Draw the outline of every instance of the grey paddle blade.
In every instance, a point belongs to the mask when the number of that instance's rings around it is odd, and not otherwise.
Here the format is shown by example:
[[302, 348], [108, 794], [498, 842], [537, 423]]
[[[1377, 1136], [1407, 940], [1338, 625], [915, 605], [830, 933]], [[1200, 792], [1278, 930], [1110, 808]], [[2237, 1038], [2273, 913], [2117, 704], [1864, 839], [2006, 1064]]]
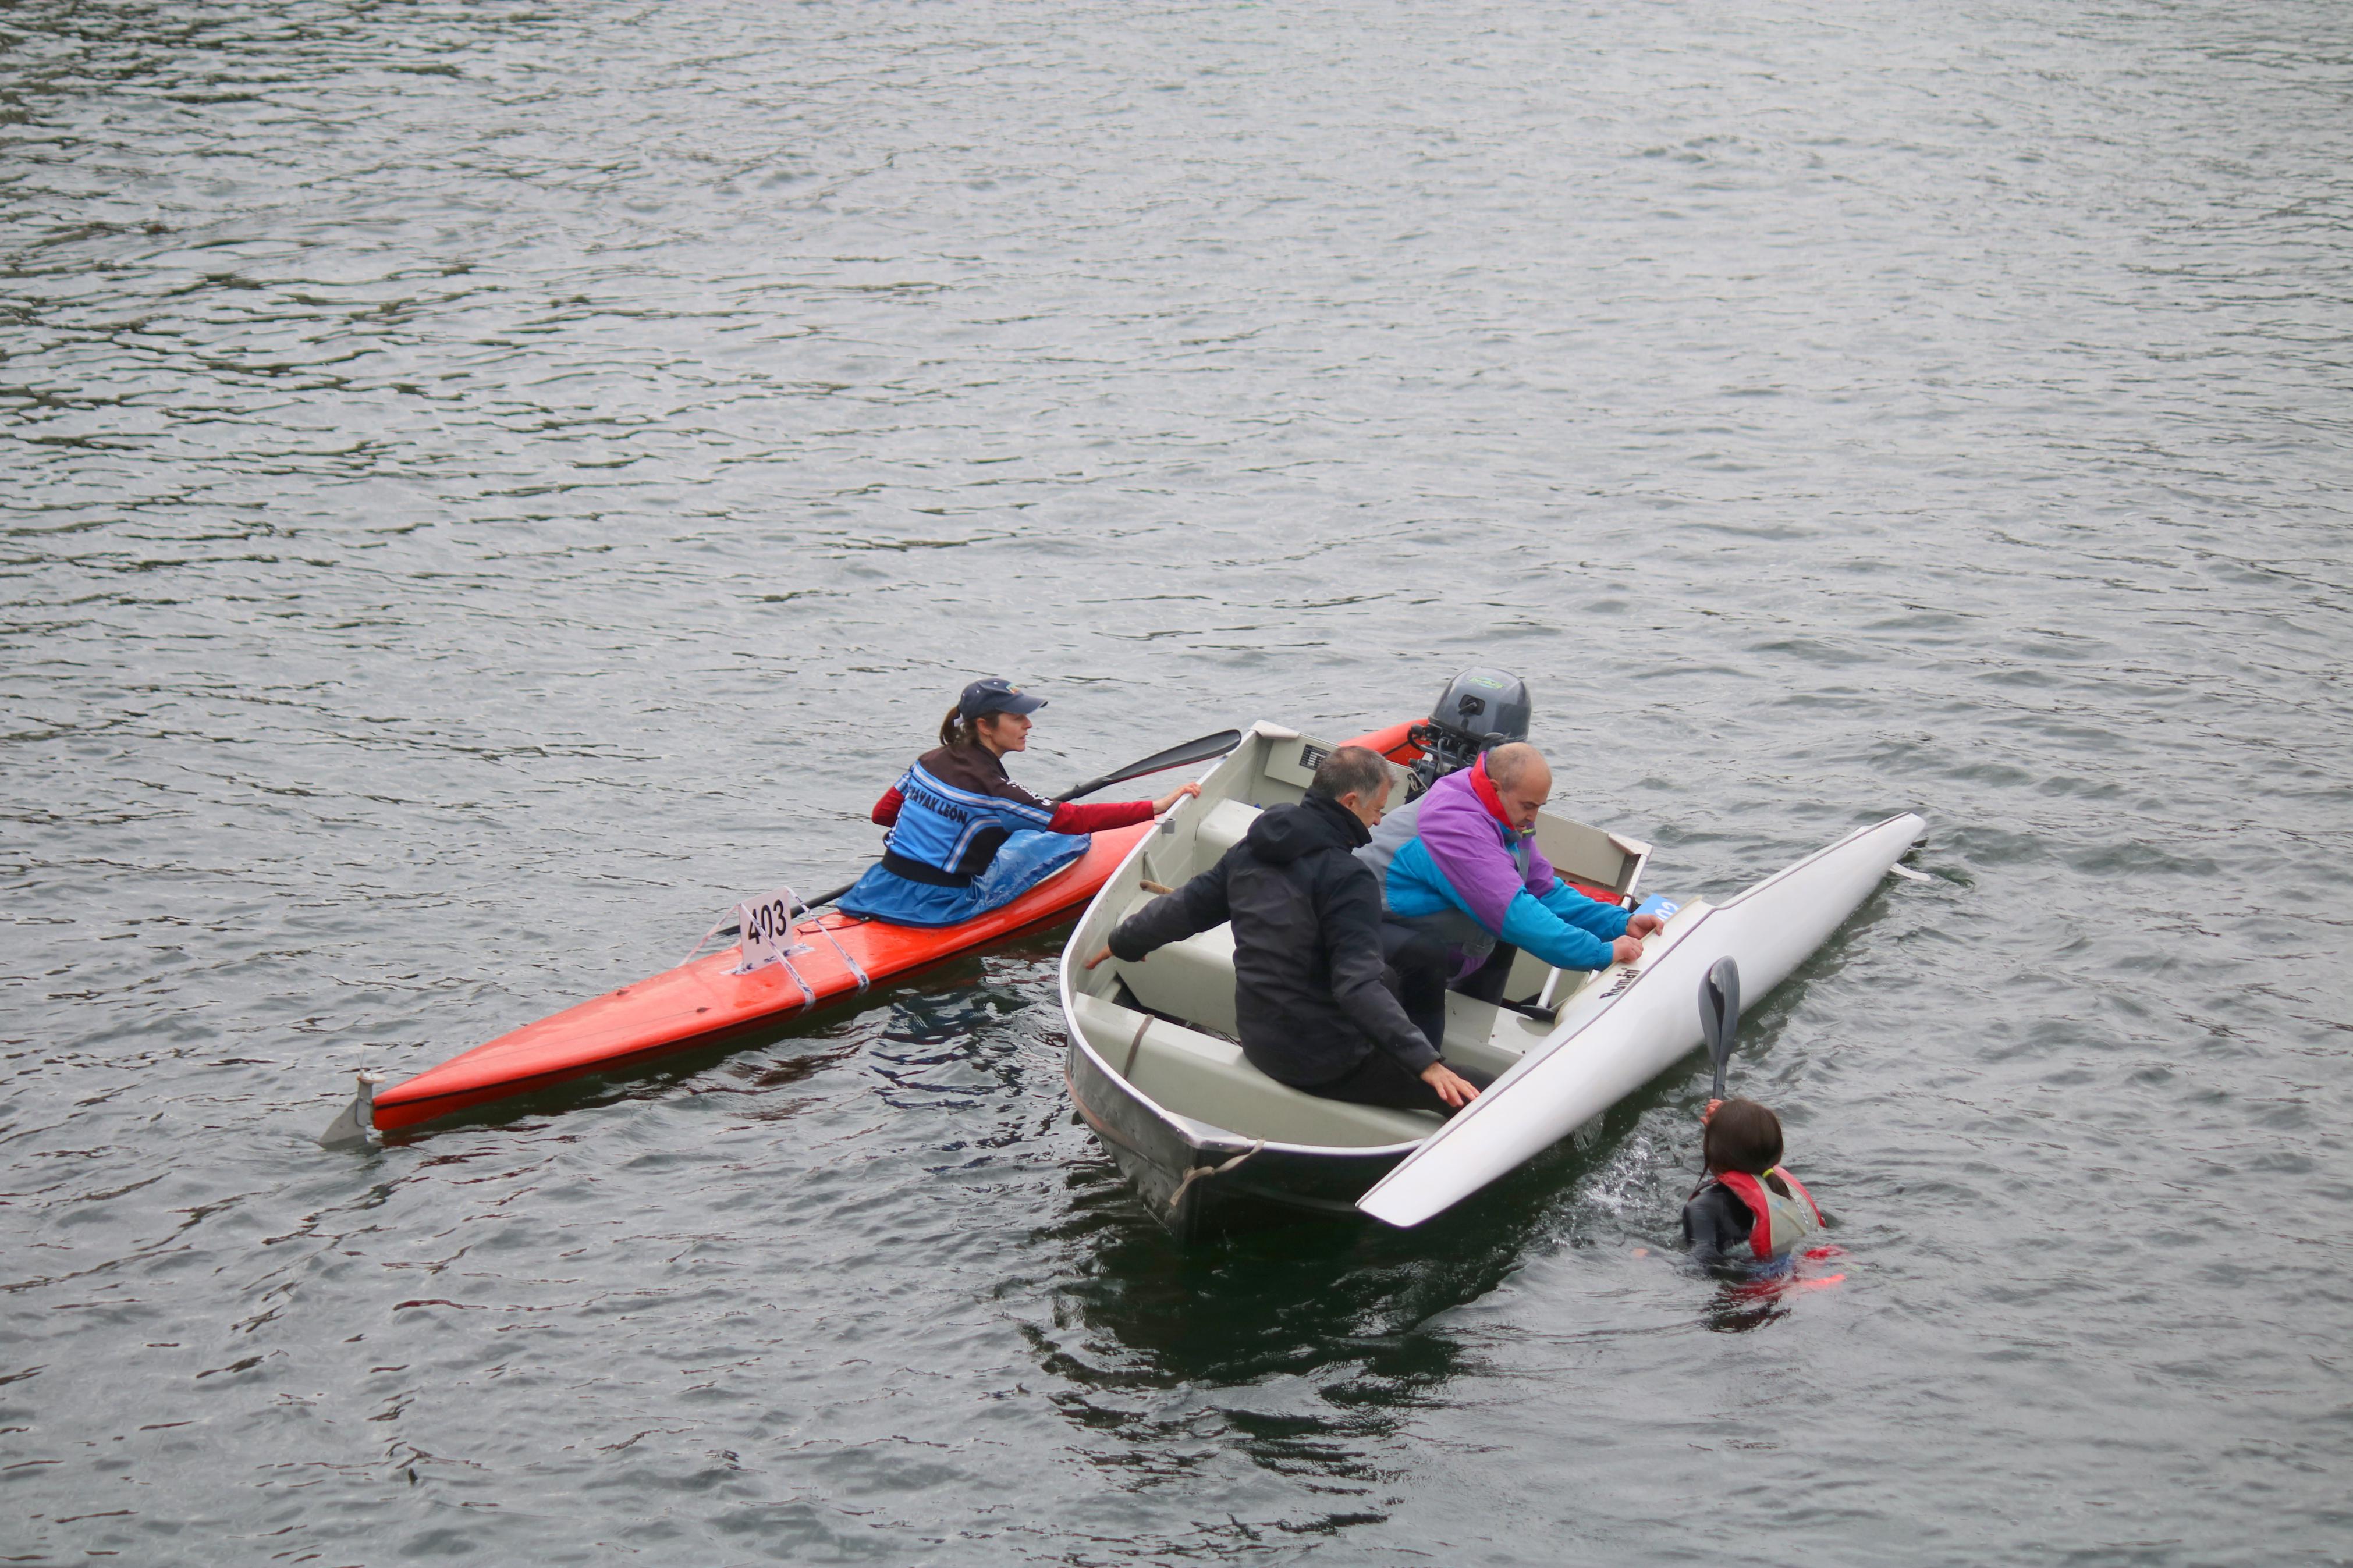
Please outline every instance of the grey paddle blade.
[[382, 1074], [363, 1071], [357, 1074], [355, 1097], [318, 1141], [322, 1147], [330, 1149], [364, 1146], [374, 1142], [373, 1095], [375, 1085], [382, 1080]]
[[1736, 961], [1728, 956], [1717, 961], [1708, 971], [1700, 986], [1699, 1000], [1703, 1035], [1714, 1065], [1713, 1099], [1721, 1100], [1725, 1097], [1726, 1064], [1734, 1046], [1740, 1008], [1739, 975]]

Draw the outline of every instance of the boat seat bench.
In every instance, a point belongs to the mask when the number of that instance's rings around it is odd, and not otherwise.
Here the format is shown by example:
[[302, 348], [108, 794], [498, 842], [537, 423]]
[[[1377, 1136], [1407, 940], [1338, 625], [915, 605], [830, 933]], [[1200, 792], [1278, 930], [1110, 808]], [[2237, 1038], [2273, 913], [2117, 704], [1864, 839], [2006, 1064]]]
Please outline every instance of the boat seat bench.
[[1419, 1141], [1438, 1130], [1443, 1120], [1434, 1112], [1398, 1110], [1323, 1099], [1276, 1082], [1249, 1064], [1237, 1044], [1082, 993], [1072, 998], [1074, 1015], [1092, 1048], [1115, 1074], [1121, 1072], [1134, 1043], [1134, 1065], [1126, 1076], [1132, 1087], [1167, 1111], [1213, 1128], [1271, 1142], [1338, 1147], [1375, 1147]]
[[1260, 808], [1240, 800], [1227, 799], [1219, 802], [1205, 814], [1196, 830], [1195, 838], [1199, 849], [1203, 868], [1240, 843], [1260, 814]]
[[[1230, 924], [1222, 924], [1157, 949], [1139, 963], [1118, 962], [1116, 973], [1146, 1008], [1192, 1020], [1212, 1033], [1231, 1036], [1239, 1033], [1235, 1006], [1234, 942]], [[1139, 910], [1149, 900], [1138, 900]]]

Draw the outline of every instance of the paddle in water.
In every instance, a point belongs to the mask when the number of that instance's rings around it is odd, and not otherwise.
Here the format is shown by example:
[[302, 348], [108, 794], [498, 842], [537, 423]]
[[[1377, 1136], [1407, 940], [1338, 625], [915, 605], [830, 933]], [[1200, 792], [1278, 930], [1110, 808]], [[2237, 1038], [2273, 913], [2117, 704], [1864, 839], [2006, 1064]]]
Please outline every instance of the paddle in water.
[[1740, 1008], [1739, 968], [1730, 956], [1719, 959], [1708, 971], [1700, 985], [1699, 1001], [1703, 1035], [1714, 1064], [1713, 1101], [1725, 1099], [1726, 1065], [1733, 1048]]
[[[1088, 781], [1050, 798], [1057, 804], [1071, 802], [1126, 780], [1222, 756], [1240, 742], [1240, 731], [1229, 730], [1204, 736], [1147, 756], [1113, 772]], [[857, 884], [854, 880], [801, 903], [802, 913], [833, 903]], [[740, 935], [740, 928], [730, 928], [711, 933], [723, 936]]]

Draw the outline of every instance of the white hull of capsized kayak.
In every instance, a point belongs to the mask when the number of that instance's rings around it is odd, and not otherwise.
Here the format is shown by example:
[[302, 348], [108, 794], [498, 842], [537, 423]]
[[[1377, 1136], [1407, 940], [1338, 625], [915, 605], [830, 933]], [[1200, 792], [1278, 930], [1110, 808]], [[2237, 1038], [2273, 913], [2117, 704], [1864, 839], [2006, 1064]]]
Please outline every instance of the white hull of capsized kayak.
[[1429, 1138], [1359, 1200], [1358, 1209], [1396, 1226], [1417, 1226], [1506, 1173], [1605, 1110], [1701, 1045], [1698, 988], [1710, 965], [1729, 955], [1738, 965], [1744, 999], [1753, 1003], [1780, 983], [1848, 918], [1925, 832], [1925, 819], [1909, 812], [1862, 829], [1757, 883], [1719, 906], [1696, 901], [1679, 911], [1665, 931], [1650, 939], [1641, 960], [1570, 1001], [1554, 1031], [1465, 1110]]

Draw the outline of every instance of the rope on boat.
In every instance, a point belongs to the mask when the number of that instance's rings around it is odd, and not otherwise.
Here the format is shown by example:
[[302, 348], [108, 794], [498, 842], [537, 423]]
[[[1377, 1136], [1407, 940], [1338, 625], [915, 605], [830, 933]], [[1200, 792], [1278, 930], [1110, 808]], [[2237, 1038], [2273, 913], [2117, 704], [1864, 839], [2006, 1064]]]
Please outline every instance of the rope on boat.
[[849, 972], [856, 978], [858, 990], [861, 994], [870, 989], [871, 980], [866, 972], [821, 923], [822, 917], [816, 917], [814, 909], [789, 886], [786, 885], [785, 889], [788, 901], [798, 904], [803, 914], [815, 917], [807, 930], [812, 930], [823, 937], [837, 953]]
[[[1254, 1140], [1250, 1148], [1219, 1165], [1190, 1167], [1172, 1194], [1167, 1205], [1172, 1212], [1179, 1206], [1187, 1191], [1197, 1179], [1219, 1175], [1232, 1171], [1263, 1148], [1265, 1140]], [[1065, 1078], [1073, 1101], [1089, 1128], [1107, 1142], [1124, 1149], [1148, 1163], [1152, 1157], [1134, 1142], [1122, 1135], [1108, 1122], [1095, 1116], [1078, 1095], [1076, 1084]]]
[[1120, 1076], [1133, 1087], [1132, 1075], [1145, 1034], [1154, 1020], [1148, 1014], [1141, 1021], [1132, 1038]]
[[1178, 1207], [1187, 1190], [1197, 1179], [1221, 1175], [1234, 1170], [1263, 1148], [1265, 1140], [1254, 1140], [1250, 1148], [1221, 1164], [1213, 1167], [1205, 1165], [1190, 1167], [1173, 1193], [1167, 1206], [1173, 1212]]
[[701, 953], [705, 944], [723, 929], [733, 911], [733, 908], [728, 911], [723, 913], [703, 935], [690, 952], [674, 967], [682, 967]]

